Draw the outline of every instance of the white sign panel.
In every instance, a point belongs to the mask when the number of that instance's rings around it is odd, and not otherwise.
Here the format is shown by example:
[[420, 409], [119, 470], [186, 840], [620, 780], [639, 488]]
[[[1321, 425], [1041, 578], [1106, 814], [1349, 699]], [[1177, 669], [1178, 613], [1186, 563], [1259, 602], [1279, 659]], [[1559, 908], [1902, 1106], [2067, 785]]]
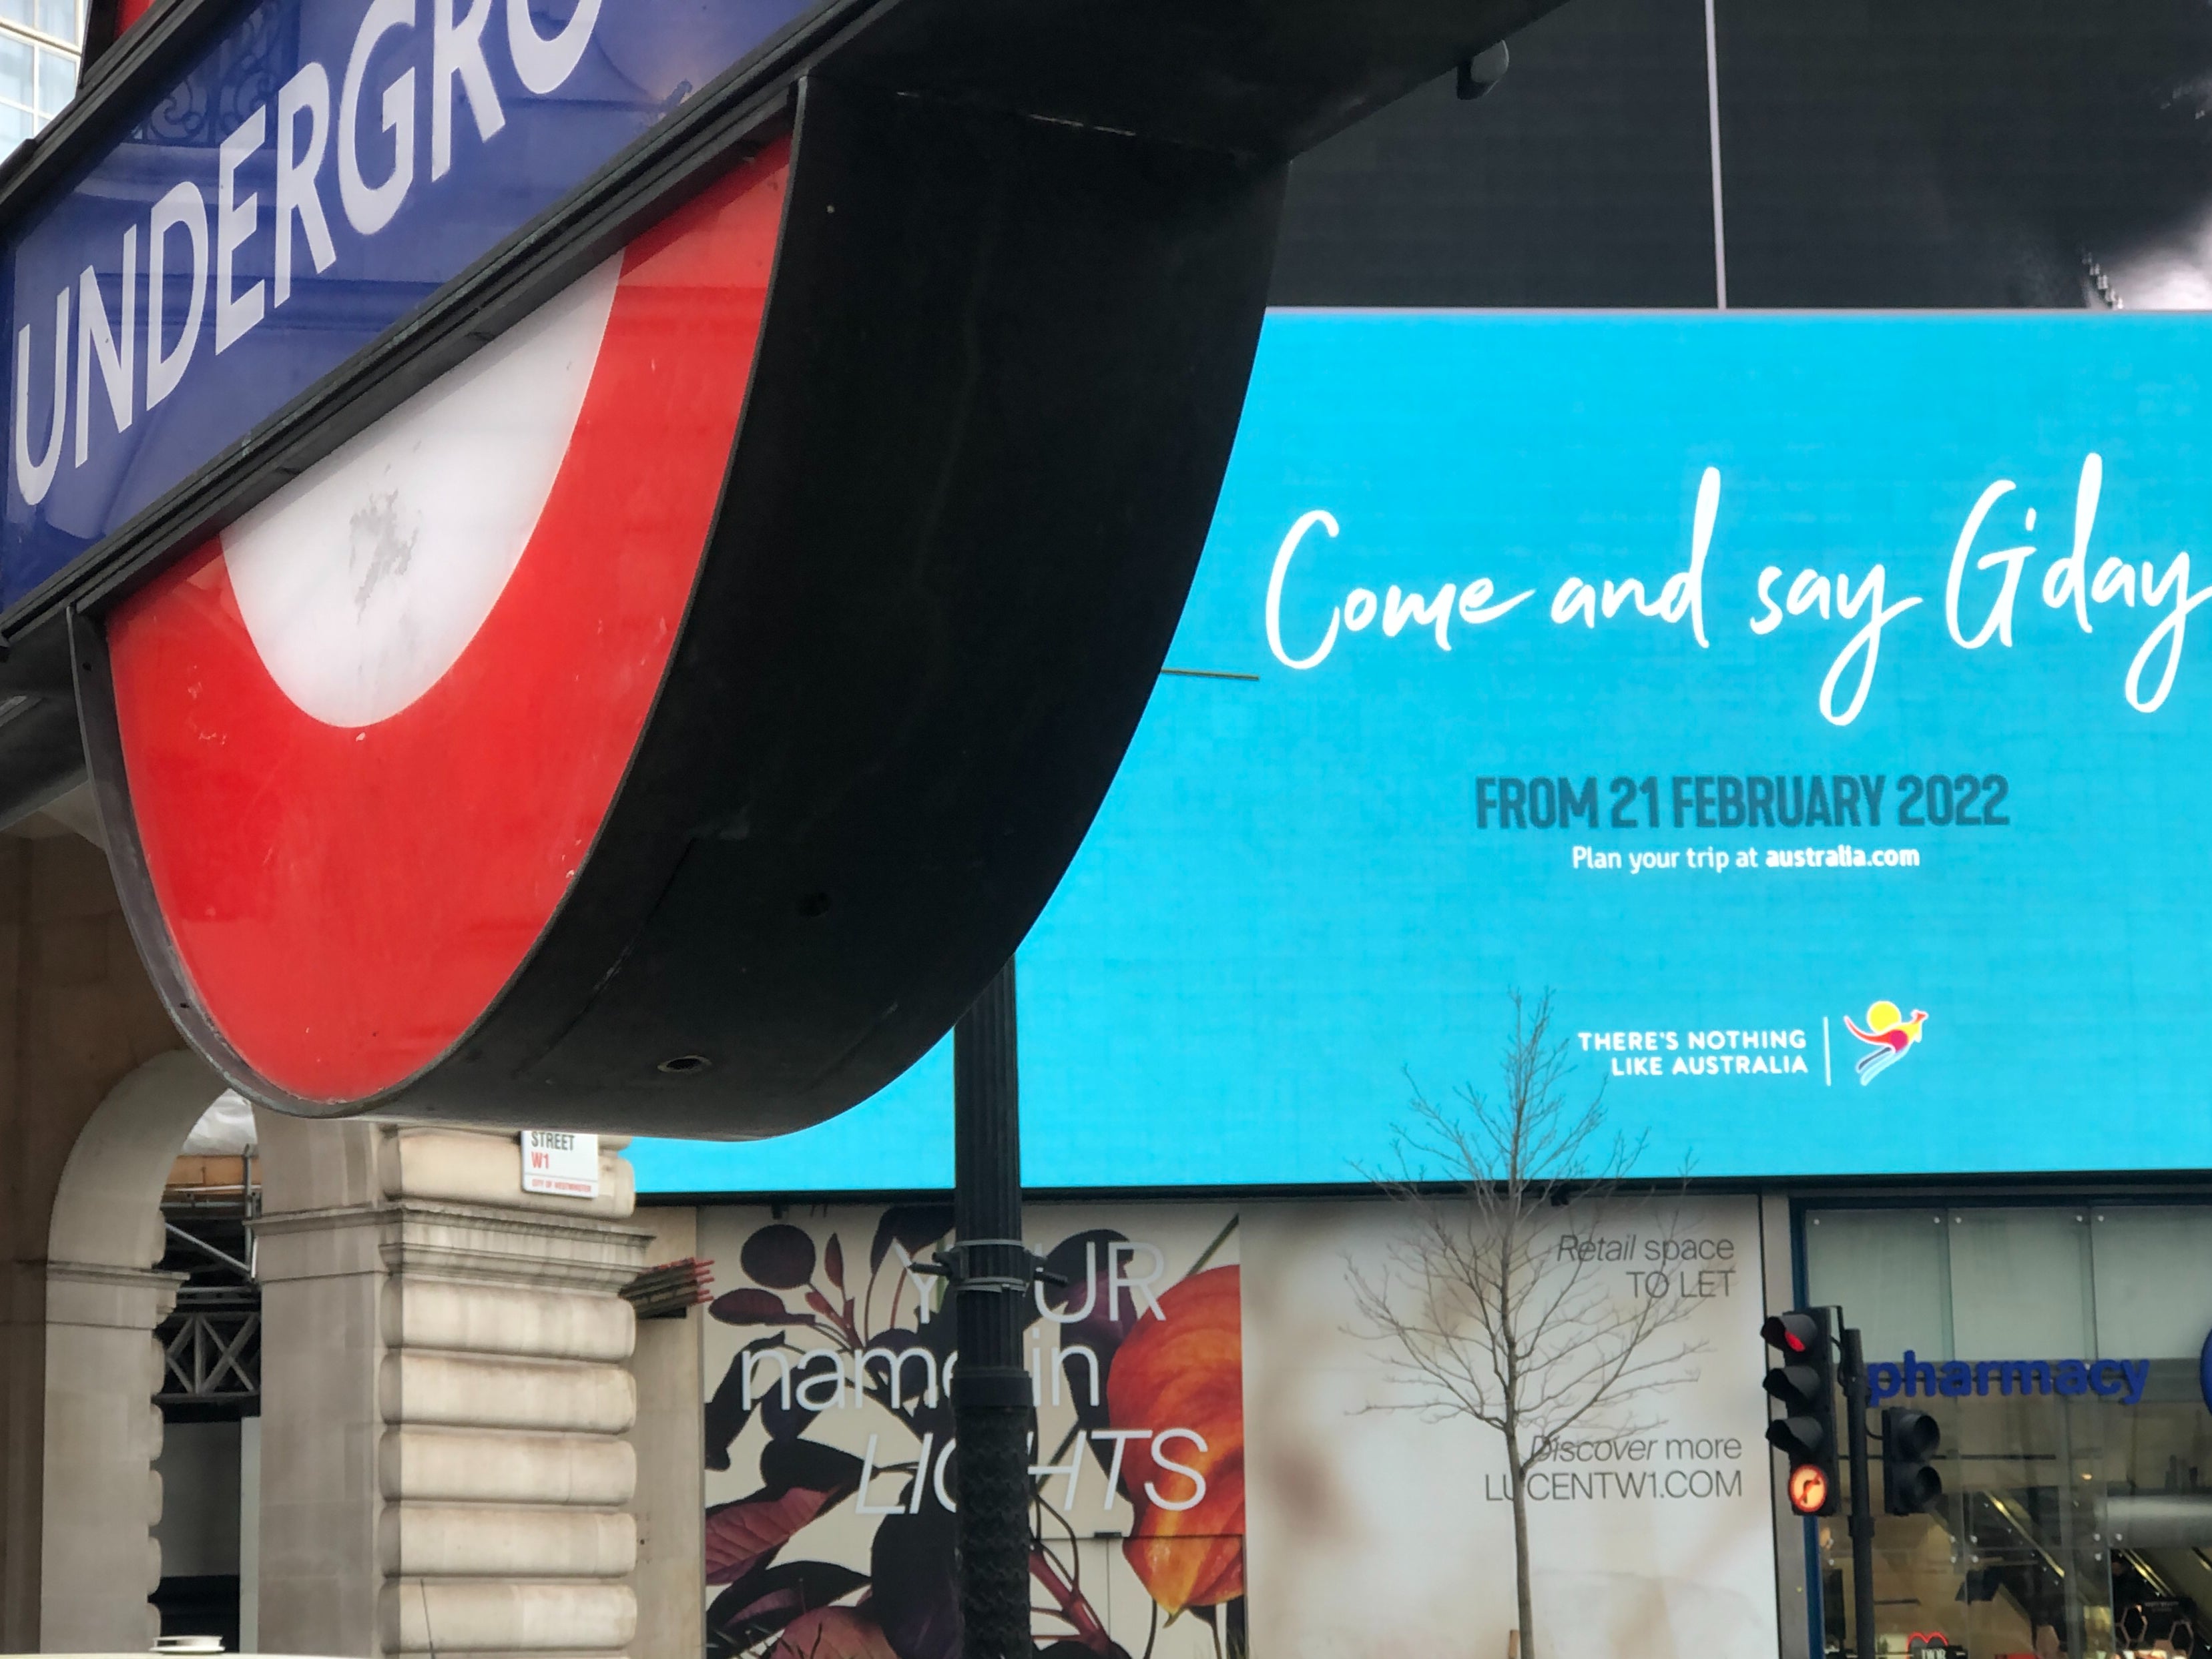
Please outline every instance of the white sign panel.
[[597, 1133], [533, 1130], [521, 1132], [523, 1191], [592, 1200], [599, 1194], [599, 1138]]
[[[1511, 1507], [1499, 1437], [1465, 1418], [1402, 1411], [1380, 1346], [1362, 1337], [1347, 1269], [1376, 1279], [1407, 1233], [1396, 1206], [1374, 1202], [1246, 1204], [1243, 1212], [1245, 1364], [1252, 1521], [1251, 1651], [1282, 1659], [1449, 1653], [1504, 1656], [1516, 1619]], [[1550, 1253], [1584, 1250], [1596, 1285], [1624, 1304], [1656, 1296], [1683, 1313], [1656, 1346], [1703, 1343], [1680, 1385], [1592, 1415], [1528, 1481], [1533, 1586], [1540, 1652], [1659, 1659], [1770, 1659], [1778, 1648], [1770, 1455], [1763, 1438], [1760, 1260], [1754, 1204], [1722, 1198], [1687, 1204], [1663, 1226], [1640, 1204], [1568, 1212]]]
[[[1374, 1279], [1407, 1235], [1400, 1207], [1372, 1200], [1025, 1206], [1024, 1235], [1056, 1276], [1038, 1287], [1024, 1343], [1041, 1426], [1033, 1467], [1041, 1542], [1031, 1563], [1036, 1640], [1054, 1657], [1376, 1659], [1449, 1654], [1503, 1659], [1516, 1619], [1510, 1494], [1498, 1436], [1467, 1420], [1399, 1409], [1384, 1348], [1361, 1335], [1351, 1274]], [[716, 1264], [706, 1352], [708, 1659], [957, 1659], [950, 1401], [943, 1385], [957, 1358], [940, 1279], [916, 1273], [951, 1231], [949, 1204], [702, 1210], [697, 1249]], [[1588, 1414], [1528, 1482], [1539, 1650], [1652, 1659], [1771, 1659], [1778, 1645], [1757, 1213], [1748, 1200], [1574, 1206], [1542, 1240], [1546, 1261], [1581, 1265], [1585, 1320], [1659, 1304], [1668, 1314], [1649, 1352], [1687, 1350], [1670, 1386]]]

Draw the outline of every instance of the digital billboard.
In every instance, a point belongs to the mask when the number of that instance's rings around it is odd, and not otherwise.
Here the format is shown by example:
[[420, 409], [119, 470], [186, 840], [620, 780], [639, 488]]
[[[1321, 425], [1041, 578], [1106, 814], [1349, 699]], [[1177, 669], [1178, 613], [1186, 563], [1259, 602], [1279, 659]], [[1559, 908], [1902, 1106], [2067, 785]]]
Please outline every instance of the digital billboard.
[[[2154, 317], [1502, 317], [1374, 314], [1273, 318], [1209, 549], [1163, 680], [1104, 812], [1019, 961], [1029, 1179], [1039, 1185], [1341, 1182], [1382, 1155], [1412, 1094], [1490, 1081], [1513, 988], [1553, 991], [1578, 1072], [1662, 1173], [1688, 1159], [1704, 1175], [2196, 1165], [2212, 1160], [2197, 1043], [2212, 955], [2212, 878], [2196, 830], [2212, 811], [2212, 638], [2203, 443], [2212, 335], [2194, 319]], [[945, 1074], [932, 1068], [842, 1123], [719, 1164], [896, 1188], [942, 1157]], [[1513, 388], [1506, 398], [1462, 396], [1474, 380]]]
[[[1019, 957], [1026, 1176], [1038, 1188], [1337, 1184], [1382, 1163], [1413, 1099], [1492, 1083], [1516, 991], [1551, 994], [1576, 1069], [1656, 1176], [2177, 1170], [2212, 1164], [2212, 1092], [2202, 1078], [2212, 879], [2201, 845], [2212, 720], [2212, 499], [2204, 482], [2212, 259], [2198, 244], [2212, 27], [2188, 9], [1869, 8], [1819, 18], [1722, 3], [1710, 40], [1697, 6], [1583, 0], [1527, 31], [1505, 83], [1478, 106], [1416, 99], [1300, 164], [1244, 422], [1194, 589], [1146, 721], [1085, 849]], [[850, 1117], [775, 1146], [635, 1148], [642, 1185], [660, 1190], [891, 1190], [950, 1180], [950, 1067], [941, 1054]]]

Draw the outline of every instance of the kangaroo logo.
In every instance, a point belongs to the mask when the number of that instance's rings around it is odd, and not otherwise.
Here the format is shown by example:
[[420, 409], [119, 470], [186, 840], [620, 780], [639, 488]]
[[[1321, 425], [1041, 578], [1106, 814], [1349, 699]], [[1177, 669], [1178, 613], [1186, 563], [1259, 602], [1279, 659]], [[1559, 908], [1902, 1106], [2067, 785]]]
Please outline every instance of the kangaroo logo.
[[1844, 1022], [1851, 1034], [1871, 1048], [1858, 1062], [1856, 1069], [1863, 1086], [1904, 1058], [1911, 1048], [1922, 1040], [1927, 1012], [1916, 1008], [1909, 1017], [1903, 1015], [1896, 1003], [1886, 1000], [1875, 1001], [1869, 1008], [1864, 1030], [1846, 1016]]

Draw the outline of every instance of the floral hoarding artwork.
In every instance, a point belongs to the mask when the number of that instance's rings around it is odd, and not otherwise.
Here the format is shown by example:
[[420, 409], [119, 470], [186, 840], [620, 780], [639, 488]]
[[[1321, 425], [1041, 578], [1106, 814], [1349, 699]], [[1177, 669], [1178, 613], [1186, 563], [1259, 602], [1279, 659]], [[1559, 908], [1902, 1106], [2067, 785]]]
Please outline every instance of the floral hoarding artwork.
[[[959, 1633], [953, 1558], [957, 1458], [948, 1384], [958, 1358], [942, 1279], [916, 1270], [951, 1238], [950, 1205], [702, 1211], [700, 1253], [718, 1263], [706, 1346], [708, 1659], [958, 1659]], [[1244, 1659], [1246, 1570], [1241, 1290], [1237, 1213], [1227, 1206], [1030, 1206], [1025, 1231], [1053, 1277], [1032, 1295], [1025, 1346], [1040, 1427], [1030, 1473], [1037, 1544], [1030, 1560], [1036, 1641], [1046, 1659]]]

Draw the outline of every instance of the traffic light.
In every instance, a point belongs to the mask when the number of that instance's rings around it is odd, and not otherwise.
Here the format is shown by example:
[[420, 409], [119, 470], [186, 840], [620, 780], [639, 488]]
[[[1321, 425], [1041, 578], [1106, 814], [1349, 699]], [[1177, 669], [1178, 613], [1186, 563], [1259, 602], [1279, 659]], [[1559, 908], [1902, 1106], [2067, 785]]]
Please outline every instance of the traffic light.
[[1781, 1352], [1782, 1363], [1766, 1372], [1765, 1390], [1782, 1404], [1784, 1414], [1770, 1421], [1765, 1433], [1770, 1443], [1785, 1455], [1790, 1466], [1787, 1493], [1794, 1510], [1806, 1516], [1834, 1514], [1838, 1508], [1839, 1441], [1835, 1407], [1836, 1361], [1828, 1309], [1801, 1309], [1770, 1316], [1761, 1328], [1765, 1342]]
[[1882, 1413], [1884, 1505], [1887, 1514], [1904, 1516], [1929, 1510], [1942, 1498], [1943, 1487], [1939, 1474], [1929, 1465], [1940, 1445], [1940, 1428], [1934, 1418], [1924, 1413], [1905, 1407], [1886, 1407]]

